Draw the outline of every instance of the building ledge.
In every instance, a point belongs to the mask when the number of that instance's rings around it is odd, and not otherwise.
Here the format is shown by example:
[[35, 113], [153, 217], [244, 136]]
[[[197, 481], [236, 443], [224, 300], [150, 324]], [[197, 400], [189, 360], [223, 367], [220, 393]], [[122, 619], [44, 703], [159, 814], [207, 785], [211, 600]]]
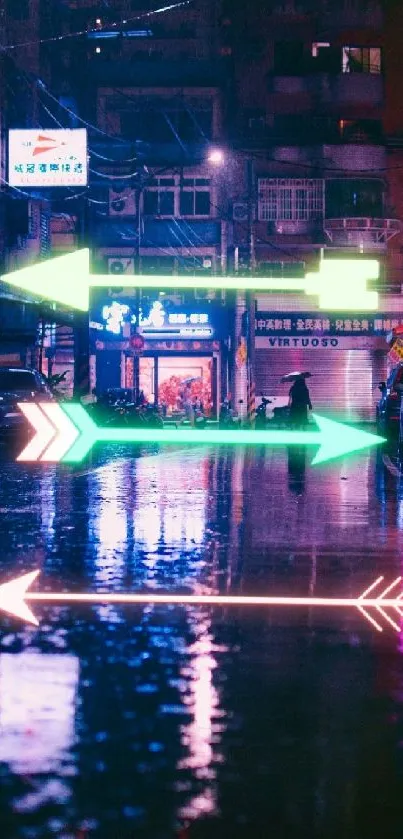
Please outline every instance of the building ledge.
[[358, 244], [361, 239], [367, 245], [371, 243], [375, 246], [382, 246], [386, 245], [388, 241], [401, 232], [402, 226], [400, 220], [395, 218], [374, 218], [366, 216], [364, 217], [348, 217], [325, 219], [324, 224], [324, 228], [328, 239], [332, 242], [339, 242], [340, 238], [345, 238], [347, 244]]

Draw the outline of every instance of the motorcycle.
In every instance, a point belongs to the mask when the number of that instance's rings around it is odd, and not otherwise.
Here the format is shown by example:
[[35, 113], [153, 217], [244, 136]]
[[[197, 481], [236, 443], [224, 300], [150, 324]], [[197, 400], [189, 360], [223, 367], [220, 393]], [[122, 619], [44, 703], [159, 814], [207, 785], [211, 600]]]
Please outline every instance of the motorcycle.
[[219, 420], [219, 429], [227, 430], [239, 428], [240, 424], [240, 418], [236, 413], [231, 407], [229, 400], [225, 399], [221, 406]]
[[269, 428], [277, 429], [282, 428], [287, 428], [289, 425], [289, 409], [288, 405], [275, 407], [272, 411], [272, 415], [268, 418], [266, 412], [267, 405], [272, 404], [272, 400], [265, 398], [262, 393], [261, 398], [261, 403], [256, 410], [255, 421], [255, 429], [262, 430]]
[[207, 423], [207, 419], [203, 412], [200, 408], [194, 408], [194, 427], [199, 429], [200, 428], [204, 429], [206, 427]]
[[110, 390], [100, 396], [96, 403], [88, 406], [89, 413], [93, 415], [94, 419], [98, 424], [109, 427], [152, 428], [163, 428], [163, 420], [157, 406], [150, 405], [146, 403], [139, 405], [132, 401], [130, 390]]
[[271, 421], [267, 418], [266, 413], [267, 404], [271, 404], [271, 400], [267, 399], [262, 396], [262, 400], [256, 411], [255, 420], [255, 430], [264, 430]]

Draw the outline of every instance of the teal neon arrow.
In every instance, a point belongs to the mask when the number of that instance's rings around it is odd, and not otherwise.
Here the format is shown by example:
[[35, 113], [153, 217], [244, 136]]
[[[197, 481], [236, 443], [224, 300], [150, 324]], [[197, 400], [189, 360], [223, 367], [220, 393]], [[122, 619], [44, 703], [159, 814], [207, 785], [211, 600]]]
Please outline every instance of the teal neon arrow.
[[299, 291], [318, 296], [320, 309], [339, 311], [374, 311], [378, 309], [378, 293], [367, 289], [367, 282], [379, 278], [379, 261], [371, 259], [328, 259], [321, 262], [319, 272], [308, 272], [304, 278], [217, 276], [192, 277], [184, 276], [156, 276], [121, 274], [117, 277], [110, 274], [90, 274], [90, 253], [88, 249], [81, 249], [74, 252], [22, 268], [1, 277], [1, 281], [24, 291], [80, 311], [89, 311], [89, 287], [109, 287], [118, 283], [119, 287], [134, 288], [183, 289], [200, 288], [242, 291], [246, 289], [263, 292], [274, 291]]
[[31, 461], [77, 463], [82, 461], [96, 443], [168, 444], [173, 445], [193, 444], [200, 445], [260, 445], [271, 446], [310, 445], [320, 447], [311, 463], [318, 464], [386, 442], [381, 437], [314, 414], [317, 429], [305, 431], [279, 430], [269, 431], [237, 430], [225, 431], [218, 429], [179, 429], [105, 428], [96, 425], [81, 404], [73, 403], [56, 404], [48, 403], [20, 403], [19, 407], [35, 430], [35, 435], [18, 457], [17, 461]]

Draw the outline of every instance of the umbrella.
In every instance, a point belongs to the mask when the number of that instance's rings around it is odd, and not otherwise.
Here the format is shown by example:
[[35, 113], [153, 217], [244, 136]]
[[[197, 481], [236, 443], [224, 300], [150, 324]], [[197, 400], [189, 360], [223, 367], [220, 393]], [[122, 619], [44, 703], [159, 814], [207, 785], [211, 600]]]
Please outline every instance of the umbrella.
[[201, 380], [202, 377], [200, 376], [196, 376], [198, 377], [192, 377], [185, 379], [184, 379], [180, 382], [187, 385], [193, 383], [193, 382]]
[[286, 382], [290, 382], [294, 381], [299, 378], [309, 378], [313, 375], [309, 372], [300, 372], [296, 371], [285, 375], [280, 379], [282, 383]]

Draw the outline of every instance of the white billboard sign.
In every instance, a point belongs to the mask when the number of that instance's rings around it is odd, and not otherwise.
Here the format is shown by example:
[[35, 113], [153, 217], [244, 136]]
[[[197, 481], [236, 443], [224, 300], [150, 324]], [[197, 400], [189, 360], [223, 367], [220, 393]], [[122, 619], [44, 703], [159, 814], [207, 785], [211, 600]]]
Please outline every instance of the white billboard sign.
[[87, 140], [87, 129], [63, 129], [49, 130], [27, 129], [9, 130], [8, 179], [10, 185], [17, 187], [53, 187], [86, 186], [88, 181]]

